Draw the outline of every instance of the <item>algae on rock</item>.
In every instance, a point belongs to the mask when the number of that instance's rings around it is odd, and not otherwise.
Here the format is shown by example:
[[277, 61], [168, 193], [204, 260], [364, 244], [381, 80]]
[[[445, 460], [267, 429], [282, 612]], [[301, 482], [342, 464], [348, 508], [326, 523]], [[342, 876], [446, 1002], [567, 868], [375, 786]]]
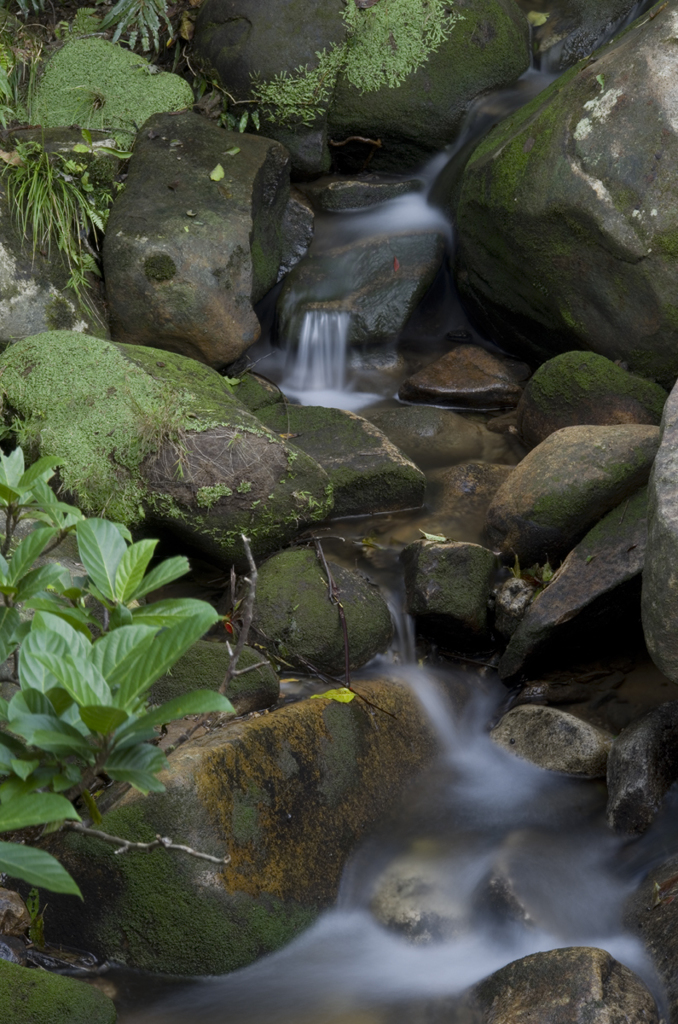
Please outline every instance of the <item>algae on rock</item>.
[[82, 981], [41, 970], [31, 970], [3, 959], [0, 962], [0, 1021], [4, 1024], [115, 1024], [117, 1016], [113, 1002], [97, 988]]

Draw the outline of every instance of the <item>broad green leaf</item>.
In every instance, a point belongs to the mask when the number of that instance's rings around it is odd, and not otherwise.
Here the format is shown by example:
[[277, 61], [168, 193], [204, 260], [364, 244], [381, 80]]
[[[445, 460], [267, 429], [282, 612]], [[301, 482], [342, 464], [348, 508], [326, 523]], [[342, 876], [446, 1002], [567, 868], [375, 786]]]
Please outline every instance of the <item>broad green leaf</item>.
[[133, 598], [137, 589], [140, 585], [158, 542], [157, 540], [143, 540], [128, 547], [119, 564], [116, 575], [115, 586], [115, 595], [119, 601], [126, 602]]
[[171, 700], [141, 717], [138, 721], [145, 726], [153, 726], [165, 724], [184, 717], [190, 714], [200, 714], [212, 712], [225, 712], [234, 713], [234, 708], [228, 699], [215, 691], [207, 690], [196, 690]]
[[32, 487], [39, 480], [47, 481], [53, 474], [55, 468], [59, 465], [61, 460], [54, 457], [45, 456], [40, 458], [27, 469], [22, 475], [17, 485], [21, 491], [25, 491]]
[[56, 686], [49, 690], [46, 695], [58, 717], [63, 716], [64, 712], [74, 703], [73, 699], [67, 691], [60, 687]]
[[128, 717], [126, 712], [116, 708], [97, 705], [84, 706], [80, 708], [80, 717], [90, 730], [105, 736], [111, 733], [123, 723]]
[[147, 574], [133, 596], [136, 601], [155, 590], [172, 582], [189, 572], [190, 566], [187, 558], [183, 556], [177, 556], [166, 560]]
[[[36, 612], [33, 620], [34, 628], [28, 633], [21, 647], [19, 657], [19, 675], [22, 688], [34, 688], [44, 693], [59, 685], [59, 681], [52, 671], [52, 662], [47, 665], [38, 659], [39, 654], [47, 656], [55, 662], [72, 653], [82, 656], [86, 653], [85, 640], [80, 641], [76, 644], [73, 639], [51, 629], [35, 628], [36, 619], [46, 613]], [[71, 626], [64, 622], [75, 638], [80, 636]], [[46, 615], [50, 620], [58, 618], [56, 616]]]
[[104, 146], [98, 146], [96, 152], [114, 156], [121, 160], [125, 160], [130, 159], [133, 154], [131, 150], [122, 150]]
[[201, 614], [206, 607], [211, 607], [201, 600], [190, 598], [169, 598], [132, 609], [132, 616], [134, 624], [142, 624], [154, 626], [158, 628], [167, 627], [173, 627], [180, 622], [197, 614]]
[[93, 823], [97, 827], [103, 824], [103, 819], [98, 807], [94, 798], [88, 789], [84, 789], [81, 794]]
[[10, 766], [13, 772], [22, 780], [26, 780], [39, 765], [40, 764], [39, 760], [32, 760], [16, 759], [17, 758], [10, 760]]
[[41, 714], [23, 714], [12, 718], [10, 726], [13, 732], [25, 739], [27, 743], [54, 752], [64, 752], [75, 755], [85, 757], [88, 761], [92, 759], [93, 751], [83, 735], [73, 726], [53, 715]]
[[78, 153], [90, 153], [90, 147], [82, 143], [77, 143], [72, 147], [72, 151]]
[[33, 564], [52, 540], [58, 535], [58, 531], [54, 528], [42, 526], [35, 529], [20, 542], [11, 556], [9, 563], [9, 579], [10, 583], [16, 583]]
[[23, 474], [25, 467], [23, 451], [19, 446], [8, 456], [0, 455], [0, 484], [16, 489]]
[[116, 706], [128, 709], [133, 706], [137, 699], [187, 651], [220, 617], [212, 607], [203, 602], [195, 602], [204, 608], [201, 612], [160, 633], [157, 638], [126, 666], [126, 672], [115, 675], [120, 688], [115, 698]]
[[31, 744], [62, 757], [79, 757], [91, 764], [95, 760], [93, 750], [80, 734], [74, 729], [74, 736], [66, 736], [62, 731], [49, 730], [35, 730], [32, 735]]
[[82, 127], [81, 132], [82, 136], [89, 145], [90, 149], [92, 146], [92, 135], [90, 130]]
[[7, 659], [14, 649], [15, 645], [15, 633], [16, 629], [20, 623], [20, 616], [17, 609], [3, 606], [0, 609], [0, 663], [2, 663]]
[[[83, 634], [87, 639], [91, 641], [90, 624], [100, 629], [100, 624], [93, 615], [82, 608], [77, 608], [61, 600], [55, 595], [42, 592], [24, 603], [24, 608], [48, 612], [61, 618], [73, 628]], [[65, 590], [64, 596], [69, 597], [69, 591]], [[73, 596], [79, 596], [79, 592], [73, 591]]]
[[109, 630], [115, 630], [133, 624], [133, 618], [130, 610], [125, 604], [117, 603], [111, 612], [109, 618]]
[[53, 794], [43, 793], [32, 794], [3, 803], [0, 807], [0, 832], [13, 831], [27, 827], [65, 819], [80, 820], [80, 816], [69, 801], [64, 797]]
[[83, 898], [79, 888], [74, 880], [55, 858], [46, 852], [16, 843], [0, 842], [0, 870], [14, 878], [19, 878], [31, 885], [38, 886], [53, 892], [73, 894]]
[[322, 694], [316, 694], [312, 695], [311, 699], [325, 698], [342, 703], [349, 703], [355, 698], [356, 694], [347, 688], [345, 687], [338, 688], [329, 690]]
[[107, 760], [104, 766], [104, 771], [112, 778], [118, 781], [126, 781], [145, 794], [150, 791], [159, 792], [164, 791], [164, 785], [154, 776], [167, 765], [166, 757], [160, 749], [146, 744], [142, 744], [125, 750], [114, 751]]
[[231, 156], [237, 155], [240, 151], [240, 147], [233, 147], [226, 151], [226, 155]]
[[44, 665], [55, 676], [59, 683], [73, 698], [79, 706], [96, 705], [110, 706], [111, 700], [111, 690], [103, 676], [91, 662], [79, 657], [72, 657], [66, 654], [58, 658], [39, 653], [35, 655], [37, 661]]
[[54, 709], [49, 699], [46, 694], [36, 689], [25, 688], [14, 694], [8, 707], [8, 721], [12, 721], [20, 714], [54, 715]]
[[92, 664], [96, 666], [112, 687], [117, 684], [117, 673], [125, 672], [125, 662], [137, 657], [142, 647], [147, 645], [157, 633], [157, 627], [140, 624], [119, 628], [99, 639], [94, 643], [91, 654]]
[[59, 590], [71, 580], [68, 572], [55, 562], [32, 570], [19, 581], [15, 600], [22, 602], [34, 597], [52, 587]]
[[8, 701], [3, 698], [0, 698], [0, 721], [8, 721]]
[[447, 542], [447, 538], [441, 535], [436, 535], [428, 533], [422, 530], [420, 530], [425, 540], [430, 541], [436, 542], [443, 543]]
[[210, 179], [216, 182], [221, 181], [224, 177], [225, 173], [222, 165], [219, 162], [214, 168], [210, 174]]
[[0, 498], [8, 505], [17, 501], [20, 496], [19, 492], [0, 482]]
[[115, 600], [115, 580], [118, 567], [127, 549], [126, 543], [116, 525], [104, 519], [91, 518], [78, 523], [76, 531], [80, 558], [95, 586], [110, 600]]

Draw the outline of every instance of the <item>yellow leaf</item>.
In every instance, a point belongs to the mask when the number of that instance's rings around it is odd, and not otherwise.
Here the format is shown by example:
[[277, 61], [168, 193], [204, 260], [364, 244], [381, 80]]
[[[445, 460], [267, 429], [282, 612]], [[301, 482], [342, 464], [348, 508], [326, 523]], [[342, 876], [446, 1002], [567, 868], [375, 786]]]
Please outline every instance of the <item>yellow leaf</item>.
[[527, 15], [527, 19], [530, 25], [537, 27], [544, 25], [549, 18], [551, 14], [537, 11], [530, 11]]
[[187, 11], [184, 11], [181, 18], [179, 29], [179, 34], [184, 40], [189, 41], [193, 38], [195, 27], [194, 25], [195, 15]]
[[215, 167], [210, 174], [210, 180], [217, 182], [224, 178], [225, 174], [223, 167], [219, 162]]
[[446, 542], [447, 538], [442, 535], [438, 535], [430, 534], [420, 529], [419, 533], [420, 532], [427, 541], [431, 541], [435, 542], [444, 543]]
[[322, 698], [327, 698], [342, 703], [348, 703], [354, 699], [356, 695], [346, 687], [329, 690], [322, 694], [318, 694], [312, 695], [311, 699]]

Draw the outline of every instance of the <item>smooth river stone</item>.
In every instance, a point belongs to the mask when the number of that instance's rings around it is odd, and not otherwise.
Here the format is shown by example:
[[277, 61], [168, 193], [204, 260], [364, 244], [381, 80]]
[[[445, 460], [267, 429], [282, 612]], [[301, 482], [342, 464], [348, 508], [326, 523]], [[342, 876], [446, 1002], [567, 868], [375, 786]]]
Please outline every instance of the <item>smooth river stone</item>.
[[494, 355], [476, 345], [462, 345], [445, 354], [442, 358], [424, 368], [403, 383], [399, 391], [399, 398], [409, 401], [420, 401], [482, 409], [515, 407], [520, 399], [523, 391], [521, 383], [529, 378], [530, 372], [527, 364]]

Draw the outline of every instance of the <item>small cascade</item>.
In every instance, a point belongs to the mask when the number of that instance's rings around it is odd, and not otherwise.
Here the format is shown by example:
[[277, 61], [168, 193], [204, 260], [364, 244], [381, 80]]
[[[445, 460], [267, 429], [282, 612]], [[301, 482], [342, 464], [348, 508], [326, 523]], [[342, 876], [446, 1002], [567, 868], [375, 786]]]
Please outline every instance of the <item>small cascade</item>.
[[289, 352], [284, 391], [319, 391], [341, 389], [345, 386], [347, 344], [350, 315], [345, 313], [312, 310], [305, 313], [297, 349]]

